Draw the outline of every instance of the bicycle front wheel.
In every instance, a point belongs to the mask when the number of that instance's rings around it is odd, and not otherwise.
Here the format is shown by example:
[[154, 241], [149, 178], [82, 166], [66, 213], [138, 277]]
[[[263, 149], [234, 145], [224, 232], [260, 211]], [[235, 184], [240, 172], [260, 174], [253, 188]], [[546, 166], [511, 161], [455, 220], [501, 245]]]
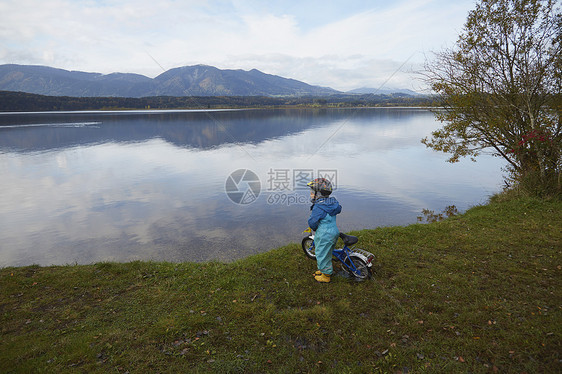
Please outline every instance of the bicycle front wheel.
[[[350, 261], [354, 264], [353, 265], [347, 264], [346, 269], [350, 275], [354, 277], [358, 280], [363, 280], [371, 278], [371, 269], [364, 260], [359, 257], [355, 256], [352, 253], [345, 262]], [[352, 269], [355, 267], [355, 270]]]
[[310, 236], [306, 236], [308, 237], [303, 238], [301, 245], [304, 252], [307, 257], [311, 259], [316, 260], [315, 250], [314, 241]]

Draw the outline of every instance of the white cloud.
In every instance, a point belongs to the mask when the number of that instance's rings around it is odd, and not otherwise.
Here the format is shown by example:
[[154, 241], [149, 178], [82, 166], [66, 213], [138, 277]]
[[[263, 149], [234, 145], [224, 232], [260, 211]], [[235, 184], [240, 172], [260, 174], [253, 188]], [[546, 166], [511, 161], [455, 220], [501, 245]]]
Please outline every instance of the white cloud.
[[0, 5], [0, 63], [43, 64], [66, 69], [102, 72], [131, 72], [154, 76], [169, 68], [202, 63], [224, 68], [249, 69], [256, 68], [268, 73], [344, 90], [365, 86], [379, 86], [409, 59], [387, 86], [411, 85], [410, 71], [423, 61], [423, 52], [454, 42], [466, 18], [467, 13], [473, 6], [472, 1], [410, 0], [388, 2], [334, 1], [328, 7], [317, 1], [284, 2], [282, 7], [276, 3], [245, 0], [174, 1], [163, 0], [155, 4], [146, 0], [113, 1], [27, 0], [4, 0]]

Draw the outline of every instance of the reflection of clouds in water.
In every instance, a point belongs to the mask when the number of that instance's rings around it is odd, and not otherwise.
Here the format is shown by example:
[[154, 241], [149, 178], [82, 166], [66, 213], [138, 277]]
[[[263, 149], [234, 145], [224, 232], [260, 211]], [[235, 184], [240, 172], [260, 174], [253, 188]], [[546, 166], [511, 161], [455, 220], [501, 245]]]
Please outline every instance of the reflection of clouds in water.
[[[201, 260], [216, 258], [229, 259], [223, 252], [225, 247], [257, 248], [258, 241], [249, 237], [252, 228], [235, 229], [231, 221], [244, 219], [244, 210], [227, 199], [224, 190], [224, 182], [236, 163], [246, 166], [249, 160], [232, 161], [232, 154], [244, 153], [235, 146], [205, 151], [181, 149], [160, 140], [153, 140], [145, 143], [119, 144], [105, 144], [41, 154], [41, 168], [36, 169], [37, 155], [31, 154], [20, 155], [15, 161], [17, 165], [5, 173], [0, 185], [7, 193], [0, 197], [0, 209], [3, 217], [11, 217], [1, 223], [5, 246], [2, 252], [2, 264], [24, 264], [27, 258], [34, 258], [36, 262], [48, 264], [52, 257], [35, 252], [38, 247], [48, 252], [55, 251], [59, 254], [51, 260], [55, 263], [81, 261], [152, 259], [185, 260], [185, 251], [192, 254], [186, 258]], [[22, 205], [13, 205], [13, 201], [25, 202], [26, 209], [22, 210]], [[214, 215], [222, 210], [224, 222]], [[209, 242], [219, 243], [216, 249], [209, 247]], [[245, 256], [256, 251], [241, 251]], [[26, 237], [24, 247], [21, 239]], [[121, 248], [117, 254], [115, 248]]]
[[408, 123], [395, 127], [385, 124], [358, 125], [351, 123], [335, 123], [329, 126], [312, 129], [280, 139], [267, 140], [255, 149], [248, 150], [252, 156], [273, 158], [275, 162], [279, 161], [279, 157], [295, 157], [295, 155], [308, 158], [318, 155], [324, 155], [331, 156], [335, 153], [349, 155], [359, 155], [364, 152], [378, 152], [391, 150], [419, 144], [421, 139], [437, 127], [433, 119], [422, 121], [415, 119]]
[[[429, 134], [439, 126], [431, 114], [411, 117], [403, 123], [346, 123], [335, 123], [324, 128], [317, 128], [285, 138], [267, 141], [251, 152], [252, 155], [258, 155], [260, 176], [264, 176], [269, 168], [285, 168], [289, 169], [308, 168], [318, 169], [327, 168], [338, 170], [339, 186], [366, 196], [371, 195], [386, 196], [414, 206], [420, 210], [428, 207], [427, 195], [435, 195], [449, 200], [449, 204], [458, 203], [459, 195], [465, 208], [471, 201], [475, 204], [482, 202], [472, 200], [481, 198], [482, 189], [492, 192], [498, 191], [498, 174], [503, 163], [498, 159], [482, 156], [476, 164], [466, 159], [454, 165], [446, 162], [447, 156], [428, 149], [420, 143], [421, 139]], [[313, 152], [337, 130], [336, 135], [315, 154]]]
[[[5, 242], [18, 243], [23, 236], [35, 247], [56, 248], [61, 238], [77, 242], [105, 238], [113, 238], [117, 240], [123, 236], [134, 238], [135, 243], [148, 244], [153, 240], [148, 234], [151, 223], [166, 219], [174, 209], [192, 209], [199, 206], [198, 198], [202, 191], [213, 189], [216, 193], [223, 192], [219, 184], [213, 184], [208, 172], [197, 166], [203, 164], [204, 153], [181, 150], [160, 141], [127, 145], [110, 144], [51, 153], [41, 153], [41, 167], [36, 169], [37, 155], [21, 155], [12, 166], [3, 162], [1, 188], [5, 193], [0, 196], [0, 206], [2, 217], [2, 230]], [[7, 246], [2, 254], [3, 262], [10, 263], [7, 251], [14, 248], [14, 256], [18, 256], [18, 245]], [[159, 179], [166, 174], [168, 183], [162, 183]], [[33, 240], [37, 233], [41, 233], [41, 241]], [[219, 160], [224, 157], [217, 153]]]
[[[412, 116], [368, 119], [365, 115], [358, 118], [329, 120], [324, 127], [316, 125], [290, 135], [248, 144], [226, 144], [205, 150], [177, 146], [158, 138], [140, 142], [119, 143], [113, 142], [31, 153], [0, 153], [0, 187], [4, 192], [0, 197], [0, 219], [1, 266], [10, 264], [91, 262], [105, 260], [125, 261], [139, 259], [179, 261], [230, 260], [298, 240], [309, 213], [308, 205], [287, 206], [267, 204], [266, 183], [270, 169], [336, 169], [344, 211], [339, 221], [344, 231], [391, 222], [397, 224], [413, 221], [422, 208], [441, 209], [450, 204], [464, 205], [481, 203], [483, 191], [497, 191], [500, 161], [487, 159], [477, 163], [446, 164], [444, 156], [425, 148], [419, 141], [439, 125], [428, 112]], [[239, 168], [249, 169], [257, 173], [262, 183], [262, 193], [257, 201], [247, 206], [233, 204], [224, 193], [224, 183], [230, 173]]]

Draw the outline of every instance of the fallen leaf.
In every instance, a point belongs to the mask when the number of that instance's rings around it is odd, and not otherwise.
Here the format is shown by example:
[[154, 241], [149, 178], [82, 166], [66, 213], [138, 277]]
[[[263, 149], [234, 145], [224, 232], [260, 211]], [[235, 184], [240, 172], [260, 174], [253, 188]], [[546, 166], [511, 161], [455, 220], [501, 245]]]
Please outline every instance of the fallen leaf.
[[459, 356], [458, 359], [459, 362], [464, 363], [465, 361], [462, 356]]

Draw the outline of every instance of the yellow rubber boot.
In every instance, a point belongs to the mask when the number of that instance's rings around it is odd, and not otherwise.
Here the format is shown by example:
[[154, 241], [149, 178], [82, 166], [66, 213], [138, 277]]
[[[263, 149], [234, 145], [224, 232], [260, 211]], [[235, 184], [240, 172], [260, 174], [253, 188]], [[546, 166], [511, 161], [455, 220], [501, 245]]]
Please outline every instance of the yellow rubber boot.
[[316, 281], [318, 282], [325, 283], [329, 283], [331, 279], [331, 277], [330, 275], [321, 273], [320, 275], [316, 275], [315, 278]]
[[323, 273], [319, 270], [318, 270], [312, 275], [314, 276], [318, 276], [322, 274]]

